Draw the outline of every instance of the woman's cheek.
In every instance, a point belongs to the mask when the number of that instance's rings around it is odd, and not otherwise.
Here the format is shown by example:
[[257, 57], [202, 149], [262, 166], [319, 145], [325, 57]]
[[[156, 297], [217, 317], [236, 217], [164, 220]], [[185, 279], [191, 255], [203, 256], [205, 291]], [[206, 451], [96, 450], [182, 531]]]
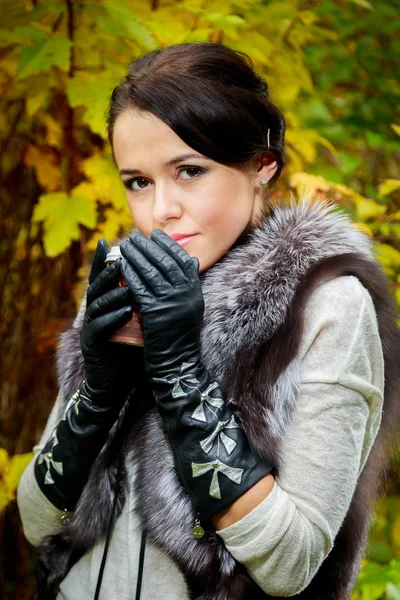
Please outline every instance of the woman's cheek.
[[151, 233], [152, 229], [152, 220], [147, 217], [143, 210], [138, 210], [131, 205], [131, 203], [128, 203], [129, 210], [132, 217], [133, 223], [135, 227], [139, 230], [139, 232], [149, 237]]

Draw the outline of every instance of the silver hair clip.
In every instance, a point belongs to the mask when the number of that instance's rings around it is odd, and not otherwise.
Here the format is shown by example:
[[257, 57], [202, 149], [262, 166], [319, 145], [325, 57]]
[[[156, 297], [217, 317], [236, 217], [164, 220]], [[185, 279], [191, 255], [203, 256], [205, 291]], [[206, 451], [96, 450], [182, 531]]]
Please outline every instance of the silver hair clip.
[[269, 138], [270, 133], [270, 129], [268, 129], [267, 135], [268, 149], [269, 151], [270, 145], [270, 136]]

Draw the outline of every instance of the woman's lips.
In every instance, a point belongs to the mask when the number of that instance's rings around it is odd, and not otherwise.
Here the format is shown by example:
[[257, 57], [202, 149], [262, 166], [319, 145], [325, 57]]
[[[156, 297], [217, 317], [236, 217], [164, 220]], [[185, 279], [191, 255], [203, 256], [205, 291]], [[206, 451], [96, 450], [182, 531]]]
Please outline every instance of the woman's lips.
[[189, 241], [193, 239], [197, 234], [195, 234], [190, 236], [181, 238], [175, 242], [182, 246], [186, 245]]

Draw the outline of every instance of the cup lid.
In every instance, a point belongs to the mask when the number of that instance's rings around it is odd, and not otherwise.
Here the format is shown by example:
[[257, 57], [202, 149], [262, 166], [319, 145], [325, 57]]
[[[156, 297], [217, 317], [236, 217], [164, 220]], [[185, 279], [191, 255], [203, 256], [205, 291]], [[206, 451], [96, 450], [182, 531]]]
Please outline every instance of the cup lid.
[[118, 258], [122, 256], [119, 245], [114, 245], [116, 246], [112, 246], [109, 252], [106, 257], [105, 261], [107, 262], [112, 261], [116, 261], [117, 259]]

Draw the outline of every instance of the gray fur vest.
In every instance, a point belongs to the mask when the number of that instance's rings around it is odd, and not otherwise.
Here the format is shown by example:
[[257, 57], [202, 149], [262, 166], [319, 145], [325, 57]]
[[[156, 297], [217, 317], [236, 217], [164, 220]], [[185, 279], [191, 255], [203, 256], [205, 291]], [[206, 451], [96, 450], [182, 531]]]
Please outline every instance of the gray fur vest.
[[[312, 291], [327, 280], [343, 275], [355, 275], [370, 292], [376, 309], [385, 362], [385, 382], [383, 418], [379, 432], [359, 480], [347, 515], [335, 540], [334, 546], [308, 587], [296, 597], [300, 600], [345, 600], [349, 598], [356, 579], [368, 534], [371, 509], [384, 488], [395, 431], [400, 422], [400, 333], [396, 325], [396, 309], [388, 290], [388, 282], [373, 254], [372, 243], [366, 235], [352, 226], [351, 220], [334, 205], [304, 197], [298, 204], [270, 206], [270, 211], [253, 231], [244, 233], [231, 249], [212, 267], [200, 275], [205, 303], [204, 323], [201, 340], [202, 360], [219, 385], [226, 399], [234, 401], [253, 451], [274, 465], [274, 476], [280, 478], [280, 448], [300, 389], [300, 363], [297, 353], [302, 334], [304, 307]], [[102, 451], [95, 462], [70, 524], [56, 534], [44, 538], [39, 549], [41, 564], [47, 575], [47, 587], [54, 592], [73, 564], [105, 534], [110, 518], [116, 480], [118, 456], [138, 455], [138, 470], [135, 485], [138, 515], [149, 539], [171, 557], [185, 576], [192, 600], [253, 600], [270, 598], [252, 580], [244, 567], [233, 558], [210, 525], [201, 540], [196, 540], [191, 532], [194, 521], [191, 503], [174, 467], [173, 456], [161, 426], [161, 421], [150, 394], [139, 403], [126, 403]], [[83, 366], [79, 340], [81, 314], [76, 325], [62, 335], [58, 353], [59, 383], [65, 405], [83, 378]], [[121, 494], [117, 502], [116, 516], [121, 512], [125, 499]]]

